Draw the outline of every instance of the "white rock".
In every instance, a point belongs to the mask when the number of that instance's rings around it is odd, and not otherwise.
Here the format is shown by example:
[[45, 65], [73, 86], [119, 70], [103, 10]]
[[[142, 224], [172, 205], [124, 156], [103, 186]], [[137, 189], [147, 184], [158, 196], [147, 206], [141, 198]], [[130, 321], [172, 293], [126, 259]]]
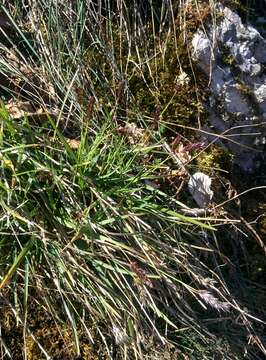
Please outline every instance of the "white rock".
[[[243, 23], [239, 15], [234, 12], [230, 9], [218, 3], [216, 10], [222, 14], [221, 20], [216, 25], [208, 24], [205, 28], [206, 31], [198, 30], [192, 41], [193, 53], [193, 58], [197, 61], [197, 65], [210, 77], [210, 98], [208, 110], [209, 114], [209, 126], [213, 134], [232, 134], [231, 128], [235, 127], [239, 136], [230, 139], [241, 143], [239, 145], [228, 140], [223, 140], [222, 143], [236, 155], [245, 149], [245, 156], [250, 159], [254, 157], [249, 155], [247, 147], [253, 147], [256, 136], [256, 128], [251, 126], [265, 120], [266, 106], [266, 74], [263, 70], [266, 62], [266, 41], [254, 27]], [[266, 137], [266, 128], [260, 127], [260, 138]], [[245, 172], [247, 168], [241, 159], [239, 165]], [[249, 163], [248, 167], [249, 173], [252, 167]], [[253, 121], [254, 114], [258, 117]], [[247, 129], [246, 124], [252, 125]], [[249, 136], [245, 135], [249, 132]], [[241, 145], [245, 145], [244, 149]]]
[[197, 204], [200, 208], [206, 208], [209, 204], [213, 196], [213, 191], [210, 189], [211, 185], [211, 178], [207, 175], [203, 173], [199, 172], [198, 172], [191, 176], [188, 183], [188, 188], [193, 198]]
[[193, 55], [194, 60], [199, 61], [198, 64], [201, 68], [206, 74], [209, 74], [212, 63], [213, 53], [212, 55], [213, 49], [213, 45], [209, 38], [206, 35], [206, 34], [201, 31], [198, 31], [193, 38], [192, 42], [193, 50], [192, 57]]
[[258, 87], [254, 92], [256, 99], [258, 103], [259, 107], [262, 111], [263, 113], [266, 112], [266, 83]]

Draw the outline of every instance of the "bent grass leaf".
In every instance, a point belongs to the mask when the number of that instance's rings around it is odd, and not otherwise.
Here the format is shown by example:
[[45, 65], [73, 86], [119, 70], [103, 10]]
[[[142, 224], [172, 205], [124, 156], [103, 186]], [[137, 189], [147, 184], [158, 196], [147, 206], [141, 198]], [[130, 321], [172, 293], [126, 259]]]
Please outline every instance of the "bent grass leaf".
[[2, 280], [0, 284], [0, 290], [9, 283], [9, 282], [12, 278], [18, 267], [23, 260], [24, 259], [31, 248], [33, 244], [34, 240], [34, 238], [31, 238], [26, 244], [21, 251], [12, 265]]
[[185, 216], [174, 211], [169, 209], [160, 207], [153, 204], [153, 209], [156, 210], [157, 210], [157, 216], [159, 216], [160, 217], [165, 215], [176, 219], [177, 220], [181, 222], [189, 223], [200, 226], [200, 227], [211, 230], [216, 230], [214, 227], [201, 221], [195, 220], [194, 218]]

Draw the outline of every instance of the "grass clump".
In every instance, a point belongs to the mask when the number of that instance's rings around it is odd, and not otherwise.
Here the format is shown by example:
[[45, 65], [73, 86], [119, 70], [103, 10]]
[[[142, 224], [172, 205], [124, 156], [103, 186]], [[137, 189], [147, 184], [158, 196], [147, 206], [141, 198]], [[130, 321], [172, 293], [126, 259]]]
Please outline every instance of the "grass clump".
[[[2, 219], [1, 223], [2, 277], [0, 287], [10, 295], [14, 285], [17, 296], [17, 305], [24, 315], [27, 329], [27, 305], [38, 289], [43, 292], [41, 304], [55, 316], [61, 303], [60, 317], [69, 323], [72, 328], [78, 352], [80, 352], [77, 331], [77, 321], [81, 322], [90, 336], [90, 325], [105, 320], [111, 328], [117, 326], [120, 332], [127, 331], [130, 323], [133, 340], [146, 329], [154, 330], [162, 341], [164, 337], [156, 326], [152, 313], [156, 314], [175, 329], [176, 325], [167, 302], [168, 295], [174, 300], [178, 288], [196, 294], [198, 290], [177, 276], [183, 267], [178, 254], [185, 245], [184, 238], [193, 237], [197, 228], [212, 228], [208, 225], [182, 215], [166, 206], [154, 189], [145, 185], [145, 181], [151, 177], [154, 169], [141, 169], [140, 164], [140, 154], [112, 131], [112, 124], [106, 121], [105, 126], [93, 136], [82, 132], [78, 149], [72, 149], [50, 119], [46, 129], [33, 130], [26, 119], [21, 123], [14, 123], [3, 108], [1, 114], [2, 142], [2, 169], [1, 196]], [[157, 287], [161, 289], [161, 298], [155, 297]], [[137, 329], [145, 318], [144, 329]], [[184, 322], [189, 321], [184, 309]], [[176, 247], [176, 255], [169, 250]], [[86, 319], [89, 314], [93, 316], [93, 320]], [[52, 126], [47, 130], [50, 121]]]
[[[27, 119], [15, 124], [3, 107], [1, 113], [2, 145], [1, 218], [1, 251], [3, 255], [1, 265], [2, 280], [0, 286], [5, 298], [10, 296], [13, 290], [16, 294], [16, 314], [25, 317], [23, 323], [28, 331], [28, 305], [36, 302], [36, 306], [41, 306], [59, 322], [65, 321], [72, 327], [77, 353], [81, 353], [78, 338], [78, 321], [83, 325], [88, 337], [92, 340], [91, 329], [95, 324], [105, 321], [112, 328], [118, 328], [120, 332], [129, 333], [129, 325], [133, 342], [153, 330], [163, 342], [164, 337], [156, 325], [155, 314], [171, 327], [177, 328], [167, 298], [175, 299], [177, 289], [197, 295], [197, 290], [177, 276], [184, 265], [178, 253], [183, 257], [184, 238], [193, 237], [197, 227], [211, 229], [208, 225], [173, 211], [173, 205], [166, 207], [164, 202], [154, 189], [146, 185], [145, 181], [151, 177], [154, 169], [142, 169], [140, 154], [112, 131], [112, 124], [106, 121], [105, 126], [94, 135], [82, 133], [78, 148], [73, 150], [49, 118], [46, 127], [33, 130]], [[185, 322], [189, 322], [184, 309], [181, 313]], [[172, 247], [176, 248], [177, 254], [171, 252]], [[39, 290], [43, 297], [36, 296]]]
[[[244, 350], [255, 356], [264, 349], [260, 336], [254, 331], [262, 324], [253, 312], [247, 312], [225, 277], [230, 273], [238, 274], [231, 261], [221, 250], [216, 234], [229, 221], [225, 216], [205, 213], [201, 217], [185, 216], [183, 210], [188, 208], [170, 186], [169, 175], [177, 177], [184, 185], [195, 165], [187, 161], [181, 166], [171, 142], [177, 128], [200, 124], [203, 114], [202, 102], [206, 94], [197, 83], [198, 77], [192, 66], [188, 42], [192, 32], [211, 12], [211, 6], [204, 10], [205, 2], [186, 2], [178, 5], [162, 2], [96, 2], [76, 1], [39, 1], [36, 5], [4, 1], [1, 9], [12, 32], [2, 31], [4, 40], [1, 44], [1, 74], [4, 80], [1, 91], [0, 128], [1, 162], [0, 197], [1, 219], [0, 296], [2, 304], [1, 343], [3, 358], [55, 358], [158, 359], [163, 357], [200, 359], [214, 356], [218, 359], [239, 359]], [[234, 350], [230, 340], [230, 324], [237, 319], [241, 322], [233, 330], [241, 332], [241, 340]], [[219, 333], [221, 316], [225, 311], [229, 317], [224, 321], [225, 334]], [[185, 130], [179, 137], [185, 142], [193, 143], [195, 136], [188, 140]], [[243, 340], [247, 334], [257, 340], [251, 346]], [[231, 218], [230, 226], [234, 227], [235, 220]]]

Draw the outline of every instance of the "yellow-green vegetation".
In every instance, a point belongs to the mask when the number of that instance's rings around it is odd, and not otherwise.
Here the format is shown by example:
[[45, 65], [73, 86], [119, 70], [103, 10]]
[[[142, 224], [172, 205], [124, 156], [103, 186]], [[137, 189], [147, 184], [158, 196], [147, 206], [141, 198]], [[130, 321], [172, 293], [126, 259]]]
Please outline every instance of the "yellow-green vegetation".
[[196, 160], [197, 168], [201, 169], [205, 172], [211, 175], [215, 172], [219, 171], [224, 172], [228, 172], [230, 171], [231, 163], [232, 165], [233, 155], [228, 150], [220, 146], [213, 144], [212, 145], [208, 147], [205, 151], [202, 151], [198, 156], [197, 154]]
[[[191, 40], [192, 36], [199, 26], [203, 25], [210, 14], [210, 7], [206, 6], [206, 2], [197, 4], [193, 2], [187, 6], [185, 14], [185, 27], [177, 16], [175, 22], [176, 31], [172, 33], [160, 34], [155, 34], [158, 38], [157, 41], [153, 38], [148, 49], [146, 49], [148, 56], [142, 56], [143, 60], [140, 71], [135, 67], [129, 74], [129, 87], [136, 101], [137, 108], [144, 110], [144, 114], [148, 117], [153, 116], [151, 123], [157, 125], [156, 120], [163, 127], [170, 129], [174, 132], [180, 129], [176, 125], [184, 125], [197, 126], [198, 122], [204, 118], [204, 112], [203, 103], [206, 99], [208, 95], [206, 90], [207, 86], [207, 80], [192, 63], [191, 56]], [[151, 29], [147, 29], [148, 33], [152, 34]], [[136, 62], [136, 58], [132, 60]]]
[[[0, 349], [2, 359], [112, 359], [116, 360], [195, 359], [242, 360], [244, 356], [256, 359], [263, 353], [263, 331], [260, 320], [264, 310], [249, 299], [259, 293], [260, 286], [241, 279], [250, 279], [247, 249], [258, 249], [258, 239], [247, 223], [251, 236], [247, 238], [242, 223], [229, 206], [213, 203], [206, 209], [194, 209], [193, 198], [186, 187], [190, 174], [199, 171], [212, 175], [214, 186], [222, 170], [230, 170], [231, 155], [214, 144], [210, 146], [201, 142], [198, 128], [205, 119], [204, 102], [208, 97], [208, 82], [193, 63], [190, 49], [193, 33], [215, 15], [212, 1], [129, 1], [41, 0], [33, 3], [3, 0], [0, 6], [8, 25], [3, 31], [5, 41], [1, 44], [1, 74], [6, 82], [1, 88], [0, 127]], [[255, 269], [261, 268], [259, 257]]]
[[[76, 355], [76, 351], [72, 332], [70, 326], [67, 324], [61, 324], [57, 323], [51, 318], [50, 314], [45, 312], [42, 308], [33, 305], [30, 309], [30, 316], [27, 317], [28, 326], [32, 327], [30, 334], [22, 324], [17, 325], [16, 318], [7, 306], [1, 309], [2, 324], [4, 333], [3, 334], [7, 341], [5, 344], [9, 349], [14, 359], [21, 359], [24, 353], [29, 360], [46, 359], [45, 353], [41, 349], [49, 349], [49, 353], [53, 354], [53, 359], [57, 359], [72, 360]], [[98, 345], [94, 346], [88, 342], [80, 329], [79, 333], [82, 350], [83, 358], [87, 360], [94, 360], [100, 357], [107, 360], [108, 358], [107, 353], [104, 357], [104, 349], [97, 349]]]
[[[134, 30], [133, 24], [125, 25], [125, 31], [121, 33], [121, 24], [111, 23], [101, 35], [104, 41], [105, 47], [113, 49], [111, 55], [96, 43], [87, 49], [84, 54], [82, 64], [85, 72], [92, 72], [97, 76], [93, 76], [93, 88], [97, 93], [100, 102], [104, 102], [107, 107], [114, 112], [113, 101], [115, 101], [118, 114], [123, 119], [126, 115], [129, 121], [135, 121], [139, 118], [135, 115], [141, 112], [146, 118], [146, 122], [153, 130], [159, 126], [161, 130], [170, 129], [174, 134], [178, 129], [177, 124], [196, 126], [205, 118], [203, 103], [207, 98], [207, 80], [193, 64], [191, 57], [191, 40], [194, 33], [211, 15], [211, 8], [206, 0], [202, 2], [193, 2], [178, 10], [183, 12], [184, 20], [176, 8], [173, 14], [174, 22], [168, 32], [166, 25], [156, 28], [151, 21], [147, 22], [141, 30], [141, 36], [129, 38]], [[86, 97], [81, 102], [87, 101]], [[84, 93], [84, 89], [78, 89]]]

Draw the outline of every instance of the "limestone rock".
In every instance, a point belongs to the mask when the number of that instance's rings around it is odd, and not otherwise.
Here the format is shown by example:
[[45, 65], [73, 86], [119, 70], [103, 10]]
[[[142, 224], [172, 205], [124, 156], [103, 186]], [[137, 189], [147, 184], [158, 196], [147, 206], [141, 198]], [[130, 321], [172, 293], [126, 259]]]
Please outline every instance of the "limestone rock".
[[200, 208], [206, 208], [209, 204], [213, 196], [213, 192], [211, 189], [211, 178], [207, 175], [203, 173], [199, 172], [196, 173], [190, 177], [188, 184], [188, 188], [193, 198], [197, 204]]
[[244, 172], [251, 172], [256, 168], [252, 166], [254, 155], [252, 148], [260, 152], [261, 139], [265, 138], [266, 132], [265, 122], [266, 118], [266, 74], [265, 70], [266, 58], [266, 41], [254, 27], [243, 23], [240, 16], [222, 4], [218, 4], [216, 9], [220, 16], [216, 25], [208, 24], [204, 31], [200, 28], [194, 36], [192, 41], [193, 55], [194, 59], [203, 72], [210, 78], [210, 87], [211, 93], [208, 106], [209, 114], [209, 126], [204, 129], [211, 133], [215, 134], [207, 136], [207, 140], [214, 140], [216, 134], [220, 135], [216, 141], [231, 150], [236, 156], [236, 163]]

